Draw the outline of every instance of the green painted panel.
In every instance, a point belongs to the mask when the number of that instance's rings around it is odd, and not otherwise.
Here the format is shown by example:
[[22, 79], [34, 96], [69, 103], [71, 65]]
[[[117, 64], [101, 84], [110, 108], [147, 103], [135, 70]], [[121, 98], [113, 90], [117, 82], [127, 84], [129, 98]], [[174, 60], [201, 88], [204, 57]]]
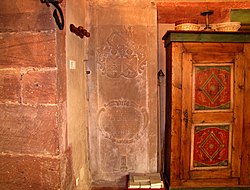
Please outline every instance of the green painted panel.
[[168, 31], [163, 37], [162, 39], [165, 40], [165, 47], [166, 47], [172, 42], [232, 42], [242, 42], [249, 43], [250, 41], [250, 33], [244, 32], [210, 32], [198, 31], [200, 32], [194, 31]]
[[234, 22], [241, 22], [241, 24], [250, 24], [250, 9], [232, 9], [231, 12], [231, 21]]

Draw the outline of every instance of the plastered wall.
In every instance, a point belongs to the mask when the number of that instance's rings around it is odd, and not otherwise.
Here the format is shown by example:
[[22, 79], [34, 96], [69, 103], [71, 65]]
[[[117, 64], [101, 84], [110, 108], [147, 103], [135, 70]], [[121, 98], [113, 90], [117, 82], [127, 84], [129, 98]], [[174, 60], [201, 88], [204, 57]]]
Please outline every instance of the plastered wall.
[[[86, 101], [87, 101], [86, 94], [86, 61], [86, 48], [88, 48], [86, 45], [88, 40], [86, 37], [83, 39], [70, 32], [70, 24], [74, 24], [76, 27], [81, 26], [86, 28], [85, 24], [86, 14], [86, 0], [72, 0], [66, 2], [66, 54], [67, 76], [67, 144], [68, 148], [71, 152], [72, 165], [73, 186], [78, 189], [86, 190], [90, 188], [89, 166], [88, 157], [88, 135], [87, 129], [88, 125], [87, 120], [88, 115]], [[70, 62], [74, 62], [75, 65], [70, 66]]]

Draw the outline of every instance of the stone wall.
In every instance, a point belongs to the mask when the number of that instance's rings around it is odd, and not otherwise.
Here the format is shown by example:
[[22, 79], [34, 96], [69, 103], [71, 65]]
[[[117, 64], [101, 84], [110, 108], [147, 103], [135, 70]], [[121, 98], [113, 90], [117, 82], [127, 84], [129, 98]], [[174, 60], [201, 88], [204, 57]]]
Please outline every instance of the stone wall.
[[115, 186], [124, 185], [125, 181], [125, 176], [130, 172], [157, 172], [157, 72], [157, 29], [156, 6], [154, 2], [144, 0], [140, 1], [136, 0], [124, 1], [119, 0], [113, 1], [96, 0], [90, 2], [91, 28], [91, 32], [92, 36], [89, 42], [90, 50], [89, 55], [88, 68], [91, 72], [88, 78], [89, 100], [89, 119], [90, 167], [94, 185], [109, 186]]
[[58, 189], [63, 187], [66, 176], [66, 167], [67, 159], [64, 153], [65, 149], [66, 91], [65, 48], [65, 32], [57, 30], [52, 15], [53, 9], [35, 0], [15, 0], [11, 1], [3, 0], [0, 3], [0, 113], [0, 189], [5, 190], [20, 189], [18, 190], [39, 189]]
[[201, 1], [185, 2], [177, 2], [179, 1], [171, 2], [162, 1], [157, 3], [158, 17], [158, 23], [165, 24], [175, 23], [177, 21], [184, 18], [193, 18], [197, 19], [199, 24], [205, 24], [205, 17], [201, 15], [201, 12], [207, 10], [213, 10], [213, 14], [209, 16], [209, 22], [210, 24], [217, 23], [226, 22], [230, 21], [230, 15], [231, 9], [246, 9], [250, 7], [250, 2], [248, 1], [223, 1], [219, 2], [209, 1], [199, 2]]

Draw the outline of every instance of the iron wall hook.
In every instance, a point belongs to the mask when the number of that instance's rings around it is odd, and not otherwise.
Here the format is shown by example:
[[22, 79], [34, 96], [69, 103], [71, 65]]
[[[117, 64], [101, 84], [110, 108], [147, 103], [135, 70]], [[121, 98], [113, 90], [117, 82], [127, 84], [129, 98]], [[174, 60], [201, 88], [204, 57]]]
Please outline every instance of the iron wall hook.
[[[63, 0], [41, 0], [41, 3], [46, 3], [47, 6], [50, 7], [50, 3], [56, 8], [53, 13], [53, 16], [59, 29], [62, 30], [63, 30], [64, 26], [64, 19], [62, 10], [59, 5]], [[60, 20], [57, 12], [58, 11], [60, 15], [60, 19], [61, 18]]]

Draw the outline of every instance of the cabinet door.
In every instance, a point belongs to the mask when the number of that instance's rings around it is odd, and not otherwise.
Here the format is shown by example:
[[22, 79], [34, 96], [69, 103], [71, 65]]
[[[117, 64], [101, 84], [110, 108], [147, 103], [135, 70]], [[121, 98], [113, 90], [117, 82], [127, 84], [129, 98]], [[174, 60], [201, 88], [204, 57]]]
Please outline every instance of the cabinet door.
[[[236, 48], [234, 53], [230, 52], [226, 52], [226, 47], [220, 48], [213, 52], [211, 48], [207, 49], [203, 46], [198, 52], [183, 53], [182, 104], [182, 116], [181, 139], [181, 162], [182, 166], [180, 172], [183, 183], [200, 184], [206, 185], [206, 178], [209, 183], [230, 185], [237, 184], [240, 176], [240, 166], [241, 144], [243, 121], [242, 115], [243, 109], [244, 64], [244, 55], [239, 52], [240, 48]], [[214, 46], [220, 46], [219, 44]]]

